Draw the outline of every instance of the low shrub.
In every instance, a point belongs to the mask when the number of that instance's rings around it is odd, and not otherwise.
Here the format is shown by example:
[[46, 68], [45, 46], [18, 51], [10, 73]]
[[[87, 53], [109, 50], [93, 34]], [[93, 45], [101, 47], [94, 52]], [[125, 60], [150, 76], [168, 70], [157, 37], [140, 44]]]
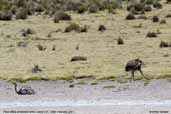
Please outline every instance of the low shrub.
[[28, 13], [27, 9], [23, 8], [21, 8], [17, 11], [16, 15], [16, 19], [23, 19], [23, 20], [27, 19], [28, 15]]
[[42, 68], [41, 70], [40, 67], [38, 65], [34, 65], [34, 67], [32, 69], [32, 73], [35, 73], [42, 72]]
[[160, 48], [163, 48], [170, 47], [169, 43], [165, 41], [161, 41], [160, 44]]
[[40, 50], [38, 51], [45, 51], [46, 49], [46, 47], [39, 44], [38, 46], [37, 44], [37, 48]]
[[106, 30], [106, 27], [104, 25], [100, 25], [98, 29], [98, 31], [101, 31], [102, 32]]
[[12, 20], [12, 13], [9, 11], [1, 11], [0, 14], [0, 20], [7, 21]]
[[83, 61], [87, 61], [87, 57], [81, 56], [73, 56], [70, 61], [70, 62]]
[[153, 32], [148, 32], [146, 36], [149, 37], [157, 37], [157, 33]]
[[95, 5], [91, 5], [89, 8], [89, 13], [95, 13], [99, 10], [97, 6]]
[[153, 16], [152, 20], [153, 20], [154, 23], [159, 22], [159, 17], [157, 16]]
[[154, 2], [153, 5], [153, 7], [157, 9], [161, 9], [162, 8], [162, 4], [158, 2]]
[[55, 13], [55, 19], [61, 20], [70, 21], [71, 20], [71, 16], [64, 12], [60, 11], [60, 12]]
[[126, 20], [135, 20], [136, 19], [134, 15], [131, 13], [130, 13], [126, 16]]
[[65, 32], [72, 32], [70, 31], [80, 32], [80, 26], [78, 24], [74, 23], [70, 23], [70, 25], [65, 28]]
[[84, 26], [80, 28], [80, 32], [87, 32], [88, 27], [85, 25]]
[[119, 45], [123, 45], [124, 43], [123, 39], [119, 37], [117, 40], [117, 44]]
[[160, 22], [160, 24], [166, 24], [166, 20], [164, 19], [163, 18]]
[[145, 11], [148, 12], [152, 11], [152, 7], [150, 5], [146, 5], [144, 8]]

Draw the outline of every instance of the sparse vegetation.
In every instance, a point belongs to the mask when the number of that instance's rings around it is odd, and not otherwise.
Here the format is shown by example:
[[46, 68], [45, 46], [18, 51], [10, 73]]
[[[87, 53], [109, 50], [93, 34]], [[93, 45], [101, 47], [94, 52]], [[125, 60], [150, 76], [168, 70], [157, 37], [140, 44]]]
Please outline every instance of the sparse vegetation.
[[126, 20], [135, 20], [136, 19], [134, 15], [130, 13], [126, 16]]
[[117, 44], [119, 45], [123, 45], [124, 43], [123, 39], [119, 37], [117, 40]]
[[160, 48], [163, 48], [170, 47], [170, 44], [169, 43], [165, 41], [161, 41], [160, 46]]
[[[166, 53], [169, 53], [167, 48], [171, 47], [166, 34], [169, 33], [169, 25], [171, 14], [167, 14], [168, 6], [162, 2], [164, 1], [153, 0], [127, 1], [104, 0], [104, 1], [99, 0], [75, 1], [71, 0], [67, 1], [63, 0], [13, 0], [15, 3], [10, 2], [11, 0], [4, 0], [3, 4], [0, 0], [0, 21], [2, 42], [1, 49], [3, 50], [5, 45], [13, 44], [15, 46], [6, 48], [8, 53], [17, 53], [21, 57], [23, 56], [26, 61], [35, 60], [45, 61], [44, 65], [48, 65], [48, 68], [46, 72], [51, 73], [50, 69], [54, 69], [50, 67], [55, 66], [54, 76], [47, 78], [54, 80], [66, 78], [59, 78], [63, 72], [58, 74], [58, 71], [65, 69], [67, 64], [71, 65], [71, 76], [75, 69], [73, 68], [78, 68], [77, 73], [82, 76], [87, 76], [87, 73], [92, 74], [94, 77], [104, 79], [111, 79], [115, 80], [115, 77], [119, 76], [123, 73], [114, 74], [110, 73], [113, 71], [112, 65], [117, 71], [123, 65], [127, 58], [125, 55], [129, 54], [130, 59], [135, 53], [142, 58], [149, 56], [151, 57], [151, 53], [139, 54], [138, 53], [143, 51], [140, 47], [144, 47], [144, 50], [152, 47], [154, 49], [156, 56], [160, 56], [163, 50], [166, 50]], [[157, 72], [161, 70], [157, 68], [159, 63], [145, 59], [148, 63], [152, 62], [146, 66], [152, 68], [153, 62], [156, 66]], [[120, 54], [121, 49], [125, 51], [125, 54]], [[133, 45], [137, 46], [137, 50], [133, 50]], [[149, 39], [157, 36], [159, 35], [159, 38], [153, 39]], [[52, 60], [58, 63], [50, 65], [49, 64], [53, 63]], [[117, 53], [110, 53], [110, 49]], [[87, 54], [87, 56], [79, 56], [77, 55]], [[147, 39], [144, 42], [144, 37], [150, 37]], [[23, 63], [16, 61], [17, 65]], [[109, 52], [110, 56], [104, 55]], [[161, 10], [156, 10], [163, 7], [165, 7]], [[136, 21], [125, 21], [127, 20], [134, 20]], [[147, 32], [151, 30], [156, 32]], [[143, 20], [135, 20], [136, 19], [145, 19]], [[27, 57], [30, 53], [32, 56]], [[162, 23], [166, 25], [158, 25]], [[49, 59], [45, 59], [47, 55]], [[128, 12], [125, 9], [127, 6]], [[119, 35], [123, 38], [118, 38]], [[166, 64], [167, 68], [170, 65]], [[150, 73], [147, 69], [147, 74]], [[99, 25], [104, 23], [106, 25]], [[75, 61], [82, 61], [80, 62], [73, 62]], [[109, 66], [105, 67], [107, 63]], [[110, 61], [111, 57], [113, 62]], [[117, 10], [118, 7], [121, 10]], [[5, 22], [11, 20], [11, 22]], [[162, 59], [161, 62], [165, 62]], [[162, 17], [166, 15], [166, 17]], [[97, 32], [102, 31], [104, 32]]]
[[148, 32], [147, 35], [147, 37], [157, 37], [157, 34], [154, 32]]
[[37, 48], [40, 50], [38, 51], [45, 51], [46, 49], [46, 47], [39, 44], [38, 46], [37, 44]]
[[65, 32], [72, 32], [70, 31], [80, 32], [80, 26], [78, 24], [74, 23], [70, 23], [69, 26], [68, 25], [65, 29]]
[[166, 20], [164, 19], [163, 18], [160, 22], [160, 24], [166, 24]]
[[102, 32], [106, 30], [106, 27], [104, 25], [100, 25], [98, 29], [98, 31], [101, 31]]
[[22, 8], [21, 8], [17, 11], [16, 15], [16, 19], [23, 19], [23, 20], [27, 19], [28, 15], [28, 13], [26, 9]]
[[87, 61], [87, 57], [81, 56], [73, 56], [70, 61], [72, 62], [79, 61]]
[[152, 19], [154, 23], [159, 22], [159, 20], [158, 16], [153, 16], [153, 19]]
[[70, 21], [71, 20], [71, 16], [64, 12], [60, 11], [60, 12], [55, 13], [55, 15], [54, 19], [57, 20], [61, 20]]
[[32, 69], [32, 73], [35, 73], [42, 72], [42, 71], [38, 65], [34, 65], [34, 67]]

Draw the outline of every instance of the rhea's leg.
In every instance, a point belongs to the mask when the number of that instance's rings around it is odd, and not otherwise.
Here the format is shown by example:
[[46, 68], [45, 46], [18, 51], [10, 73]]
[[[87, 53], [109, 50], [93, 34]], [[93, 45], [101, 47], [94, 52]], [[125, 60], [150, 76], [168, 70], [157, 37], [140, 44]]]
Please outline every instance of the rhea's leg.
[[135, 81], [134, 72], [133, 70], [132, 73], [132, 77], [131, 77], [133, 81]]
[[141, 69], [139, 70], [142, 76], [142, 79], [146, 79]]

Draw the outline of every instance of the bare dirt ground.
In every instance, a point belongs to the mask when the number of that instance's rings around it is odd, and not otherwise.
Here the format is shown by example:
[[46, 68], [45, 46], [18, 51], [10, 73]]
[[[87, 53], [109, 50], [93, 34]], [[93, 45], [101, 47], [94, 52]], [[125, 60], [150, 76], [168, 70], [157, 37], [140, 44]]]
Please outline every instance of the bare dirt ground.
[[[171, 94], [170, 96], [171, 90], [171, 79], [162, 79], [158, 80], [144, 81], [140, 80], [135, 82], [131, 82], [121, 83], [120, 78], [119, 81], [111, 81], [107, 80], [99, 81], [97, 85], [92, 85], [92, 80], [88, 80], [84, 80], [84, 85], [82, 82], [80, 85], [80, 80], [75, 80], [71, 82], [63, 81], [30, 81], [23, 85], [28, 85], [35, 89], [36, 93], [35, 95], [27, 96], [20, 96], [15, 93], [13, 85], [10, 83], [5, 81], [1, 81], [0, 90], [1, 95], [0, 96], [0, 110], [3, 114], [6, 111], [42, 111], [52, 113], [51, 111], [56, 111], [56, 113], [62, 113], [85, 114], [120, 114], [124, 113], [139, 114], [148, 114], [152, 111], [158, 111], [158, 113], [171, 113]], [[74, 85], [74, 87], [69, 87], [70, 85]], [[23, 84], [19, 84], [19, 88]]]

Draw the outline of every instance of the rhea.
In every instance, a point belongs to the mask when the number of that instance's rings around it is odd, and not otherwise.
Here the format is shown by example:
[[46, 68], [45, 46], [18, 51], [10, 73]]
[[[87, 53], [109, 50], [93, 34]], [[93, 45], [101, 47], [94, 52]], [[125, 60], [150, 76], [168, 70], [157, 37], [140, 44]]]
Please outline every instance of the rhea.
[[131, 72], [132, 76], [131, 75], [131, 79], [135, 81], [135, 79], [134, 75], [135, 71], [139, 71], [142, 76], [143, 79], [145, 79], [145, 77], [141, 68], [142, 65], [144, 64], [142, 60], [138, 59], [134, 59], [129, 61], [128, 61], [125, 67], [125, 71], [130, 72]]
[[35, 94], [35, 91], [29, 86], [22, 86], [18, 91], [17, 88], [17, 83], [14, 83], [15, 91], [18, 95], [30, 95]]

